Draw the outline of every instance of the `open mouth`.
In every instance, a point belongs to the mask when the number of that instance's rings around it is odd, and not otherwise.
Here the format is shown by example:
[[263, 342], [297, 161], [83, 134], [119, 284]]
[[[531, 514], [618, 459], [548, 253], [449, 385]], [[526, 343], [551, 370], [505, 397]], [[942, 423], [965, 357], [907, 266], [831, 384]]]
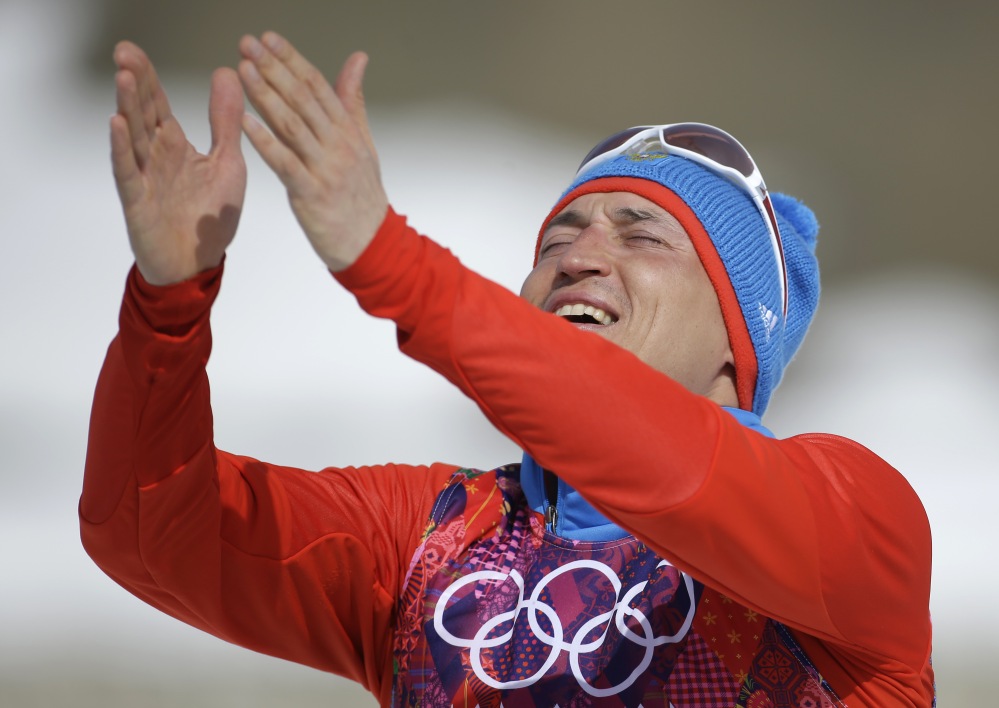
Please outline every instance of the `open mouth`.
[[576, 324], [607, 325], [613, 324], [616, 321], [614, 317], [603, 310], [590, 305], [579, 303], [564, 305], [555, 310], [554, 314]]

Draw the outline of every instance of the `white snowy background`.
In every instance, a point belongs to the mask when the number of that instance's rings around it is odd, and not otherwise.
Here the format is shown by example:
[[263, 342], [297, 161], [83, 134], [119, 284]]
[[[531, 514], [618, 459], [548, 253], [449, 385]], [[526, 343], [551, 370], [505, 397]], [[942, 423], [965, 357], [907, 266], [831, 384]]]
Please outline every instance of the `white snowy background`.
[[[120, 294], [131, 260], [109, 169], [106, 124], [113, 107], [113, 86], [92, 84], [68, 62], [88, 29], [86, 12], [66, 12], [73, 4], [0, 0], [0, 616], [0, 706], [219, 706], [371, 704], [370, 697], [333, 677], [231, 647], [155, 612], [121, 590], [91, 563], [80, 546], [76, 516], [92, 391], [105, 348], [115, 331]], [[937, 676], [944, 705], [977, 705], [998, 657], [999, 613], [995, 611], [998, 473], [994, 448], [997, 432], [999, 287], [955, 271], [889, 271], [826, 289], [817, 323], [766, 420], [781, 437], [813, 429], [844, 434], [872, 448], [904, 472], [925, 503], [934, 531], [933, 609]], [[449, 385], [396, 351], [392, 326], [366, 317], [323, 269], [293, 222], [280, 185], [250, 150], [250, 187], [239, 235], [229, 257], [224, 287], [213, 316], [216, 345], [210, 367], [219, 446], [263, 459], [310, 468], [391, 461], [428, 462], [438, 459], [485, 467], [516, 459], [518, 453]], [[571, 133], [547, 133], [476, 106], [441, 105], [390, 116], [372, 115], [387, 187], [397, 209], [479, 271], [515, 290], [528, 270], [535, 228], [565, 182], [583, 143]], [[197, 145], [207, 146], [206, 84], [165, 78], [174, 107]]]

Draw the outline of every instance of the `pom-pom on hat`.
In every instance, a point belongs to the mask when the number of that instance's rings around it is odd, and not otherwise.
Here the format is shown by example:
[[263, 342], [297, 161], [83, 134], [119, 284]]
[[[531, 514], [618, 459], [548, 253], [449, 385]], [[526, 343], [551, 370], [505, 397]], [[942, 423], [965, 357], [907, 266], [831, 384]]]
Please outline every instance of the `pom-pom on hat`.
[[815, 248], [818, 224], [812, 210], [794, 198], [778, 193], [770, 193], [783, 244], [788, 285], [787, 315], [785, 319], [779, 271], [766, 221], [749, 194], [726, 179], [688, 159], [672, 154], [617, 155], [578, 175], [544, 221], [539, 234], [543, 235], [550, 220], [577, 197], [598, 192], [631, 192], [652, 201], [677, 218], [686, 231], [717, 293], [735, 362], [739, 407], [762, 416], [787, 366], [800, 346], [817, 307], [820, 288]]

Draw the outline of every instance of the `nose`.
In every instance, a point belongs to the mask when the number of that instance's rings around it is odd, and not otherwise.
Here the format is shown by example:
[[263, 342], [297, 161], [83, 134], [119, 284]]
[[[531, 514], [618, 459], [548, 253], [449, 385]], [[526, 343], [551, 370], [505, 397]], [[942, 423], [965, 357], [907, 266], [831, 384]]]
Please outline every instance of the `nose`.
[[592, 276], [606, 276], [611, 272], [612, 258], [609, 239], [605, 229], [599, 225], [592, 224], [580, 232], [576, 237], [560, 254], [557, 263], [557, 269], [559, 274], [575, 280]]

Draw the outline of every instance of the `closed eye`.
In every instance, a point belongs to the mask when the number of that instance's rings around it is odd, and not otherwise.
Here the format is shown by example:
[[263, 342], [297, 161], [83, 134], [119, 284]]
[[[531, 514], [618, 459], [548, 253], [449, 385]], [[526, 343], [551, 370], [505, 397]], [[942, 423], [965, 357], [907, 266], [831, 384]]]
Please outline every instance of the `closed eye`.
[[668, 246], [669, 244], [661, 238], [646, 234], [634, 234], [626, 236], [626, 241], [641, 246]]
[[543, 245], [539, 253], [539, 257], [543, 258], [558, 254], [565, 250], [571, 243], [570, 239], [554, 240], [553, 240]]

